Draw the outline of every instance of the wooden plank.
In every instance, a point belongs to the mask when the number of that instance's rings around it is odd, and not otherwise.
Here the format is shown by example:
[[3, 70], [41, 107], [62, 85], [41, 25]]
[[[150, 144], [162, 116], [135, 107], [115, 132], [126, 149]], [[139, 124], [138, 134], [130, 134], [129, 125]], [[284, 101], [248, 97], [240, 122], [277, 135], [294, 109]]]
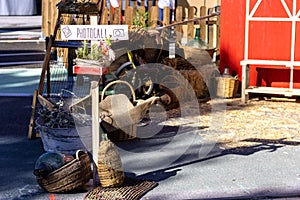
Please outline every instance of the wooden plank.
[[51, 111], [55, 108], [55, 105], [48, 100], [44, 97], [42, 95], [38, 94], [37, 97], [38, 100], [41, 106]]

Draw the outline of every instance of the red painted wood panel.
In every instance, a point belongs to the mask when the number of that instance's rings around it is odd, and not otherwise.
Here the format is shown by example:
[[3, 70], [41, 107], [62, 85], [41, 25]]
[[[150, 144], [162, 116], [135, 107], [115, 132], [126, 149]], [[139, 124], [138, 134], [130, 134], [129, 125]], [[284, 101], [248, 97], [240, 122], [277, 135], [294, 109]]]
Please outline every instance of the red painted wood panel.
[[[237, 74], [241, 77], [241, 71], [240, 61], [244, 59], [244, 47], [246, 0], [222, 0], [221, 5], [221, 15], [220, 46], [220, 69], [222, 74], [225, 65], [229, 66], [232, 72]], [[291, 56], [291, 52], [290, 48], [291, 44], [292, 26], [292, 22], [266, 22], [250, 21], [249, 26], [249, 59], [278, 60], [290, 60]], [[289, 80], [290, 72], [284, 65], [281, 69], [272, 69], [272, 66], [263, 67], [261, 66], [251, 67], [250, 74], [250, 85], [255, 86], [289, 87]], [[262, 4], [258, 7], [254, 17], [287, 17], [286, 11], [282, 5], [280, 0], [262, 0]], [[300, 61], [300, 22], [296, 22], [296, 33], [295, 60]], [[300, 69], [294, 71], [294, 86], [299, 89], [300, 77]], [[293, 1], [291, 0], [285, 0], [286, 3], [289, 9], [292, 13]], [[257, 1], [258, 0], [251, 0], [250, 9], [251, 11]], [[300, 8], [300, 1], [297, 1], [297, 13]]]

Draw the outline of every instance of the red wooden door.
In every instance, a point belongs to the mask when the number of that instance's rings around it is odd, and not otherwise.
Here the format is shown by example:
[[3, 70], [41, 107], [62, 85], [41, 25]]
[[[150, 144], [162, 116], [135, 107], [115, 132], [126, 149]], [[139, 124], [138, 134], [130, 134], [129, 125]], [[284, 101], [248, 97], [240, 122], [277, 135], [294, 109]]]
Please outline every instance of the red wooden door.
[[[300, 0], [249, 0], [249, 12], [246, 12], [246, 7], [248, 0], [222, 0], [221, 5], [220, 58], [221, 73], [225, 65], [228, 65], [233, 73], [237, 73], [241, 78], [241, 70], [240, 61], [247, 57], [250, 59], [267, 60], [291, 61], [300, 61]], [[256, 66], [250, 68], [250, 85], [255, 86], [289, 87], [290, 75], [290, 69], [284, 66], [279, 67], [269, 66]], [[247, 27], [246, 17], [246, 13], [255, 19], [249, 21], [248, 39], [248, 51], [245, 56], [245, 41], [247, 37], [245, 34], [245, 27]], [[294, 74], [294, 88], [300, 88], [300, 68], [296, 67]], [[294, 33], [294, 41], [292, 38]]]

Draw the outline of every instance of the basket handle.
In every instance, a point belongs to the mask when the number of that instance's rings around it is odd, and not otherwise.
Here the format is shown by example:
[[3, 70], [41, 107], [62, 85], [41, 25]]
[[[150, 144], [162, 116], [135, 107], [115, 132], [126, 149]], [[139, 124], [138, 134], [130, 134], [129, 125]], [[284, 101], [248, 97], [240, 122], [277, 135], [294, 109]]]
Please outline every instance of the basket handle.
[[132, 94], [133, 100], [134, 101], [136, 101], [136, 96], [133, 88], [128, 82], [120, 80], [116, 80], [114, 81], [113, 81], [108, 84], [104, 87], [102, 92], [101, 95], [101, 101], [103, 101], [106, 90], [111, 86], [115, 84], [119, 84], [119, 83], [127, 85], [130, 89]]
[[80, 160], [80, 155], [78, 154], [82, 153], [86, 153], [82, 150], [77, 150], [76, 153], [76, 158], [74, 159], [79, 160]]

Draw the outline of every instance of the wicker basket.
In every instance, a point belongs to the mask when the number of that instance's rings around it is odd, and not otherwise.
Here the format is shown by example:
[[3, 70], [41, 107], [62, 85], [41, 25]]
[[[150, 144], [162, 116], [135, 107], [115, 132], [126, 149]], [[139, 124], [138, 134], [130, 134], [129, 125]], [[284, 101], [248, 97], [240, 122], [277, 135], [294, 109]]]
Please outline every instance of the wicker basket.
[[233, 98], [236, 96], [239, 84], [239, 80], [237, 76], [233, 78], [227, 77], [217, 77], [216, 80], [216, 96], [218, 97], [229, 98]]
[[89, 181], [92, 176], [90, 161], [88, 153], [85, 152], [79, 149], [76, 153], [76, 158], [70, 162], [66, 164], [60, 168], [52, 172], [46, 177], [41, 177], [37, 176], [36, 178], [39, 185], [47, 191], [49, 192], [56, 193], [61, 193], [73, 190], [83, 186]]
[[121, 185], [124, 181], [124, 176], [125, 178], [124, 172], [119, 154], [116, 148], [114, 143], [113, 143], [109, 140], [105, 140], [100, 142], [98, 154], [98, 174], [100, 182], [102, 187], [115, 187]]
[[[109, 123], [104, 120], [101, 122], [101, 126], [108, 135], [108, 138], [112, 141], [118, 141], [131, 140], [136, 138], [136, 132], [137, 128], [135, 124], [124, 127], [123, 126], [121, 130], [120, 128], [115, 126], [111, 123]], [[108, 88], [115, 84], [124, 84], [128, 86], [129, 87], [132, 94], [133, 101], [136, 101], [136, 98], [134, 90], [131, 85], [127, 82], [126, 81], [116, 80], [118, 81], [114, 81], [106, 85], [106, 87], [104, 87], [102, 92], [101, 95], [101, 101], [103, 101], [105, 97], [105, 93]]]

